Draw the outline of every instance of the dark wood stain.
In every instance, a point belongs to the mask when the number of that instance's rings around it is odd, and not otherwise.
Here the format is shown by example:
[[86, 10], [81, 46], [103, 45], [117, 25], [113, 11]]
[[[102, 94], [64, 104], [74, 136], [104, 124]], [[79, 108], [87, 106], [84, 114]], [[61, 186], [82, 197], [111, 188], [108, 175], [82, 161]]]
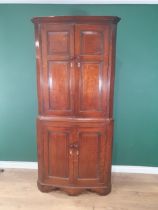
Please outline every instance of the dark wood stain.
[[116, 29], [117, 23], [121, 18], [109, 16], [67, 16], [63, 17], [37, 17], [32, 20], [35, 26], [35, 38], [36, 52], [37, 74], [38, 102], [39, 114], [37, 120], [37, 136], [38, 158], [38, 188], [43, 192], [48, 192], [58, 188], [66, 192], [70, 195], [76, 195], [87, 189], [102, 195], [108, 194], [111, 190], [111, 166], [113, 133], [113, 101], [114, 79], [115, 55]]

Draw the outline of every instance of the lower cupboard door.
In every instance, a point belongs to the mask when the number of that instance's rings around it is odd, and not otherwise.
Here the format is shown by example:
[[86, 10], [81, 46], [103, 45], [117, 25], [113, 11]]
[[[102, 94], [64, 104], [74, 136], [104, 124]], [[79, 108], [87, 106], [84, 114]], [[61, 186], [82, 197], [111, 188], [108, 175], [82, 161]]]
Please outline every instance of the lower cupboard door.
[[57, 127], [49, 126], [47, 124], [47, 126], [43, 128], [43, 137], [40, 137], [38, 141], [38, 153], [42, 153], [41, 155], [41, 159], [39, 154], [39, 176], [45, 184], [48, 184], [56, 186], [68, 185], [72, 182], [71, 180], [73, 177], [73, 170], [71, 166], [73, 166], [73, 162], [72, 158], [69, 154], [69, 146], [71, 143], [72, 137], [72, 133], [70, 128]]
[[79, 186], [85, 186], [89, 187], [94, 186], [99, 186], [105, 183], [106, 181], [105, 165], [106, 163], [106, 140], [105, 129], [101, 128], [78, 128], [77, 134], [78, 144], [78, 150], [76, 150], [76, 154], [74, 157], [74, 173], [75, 183]]

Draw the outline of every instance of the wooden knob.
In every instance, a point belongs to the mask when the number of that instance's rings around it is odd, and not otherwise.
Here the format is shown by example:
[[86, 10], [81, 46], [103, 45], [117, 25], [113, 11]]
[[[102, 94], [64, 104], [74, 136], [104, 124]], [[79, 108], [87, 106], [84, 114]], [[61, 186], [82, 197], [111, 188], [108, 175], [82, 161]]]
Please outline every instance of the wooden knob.
[[73, 152], [70, 148], [69, 153], [71, 156], [73, 153]]

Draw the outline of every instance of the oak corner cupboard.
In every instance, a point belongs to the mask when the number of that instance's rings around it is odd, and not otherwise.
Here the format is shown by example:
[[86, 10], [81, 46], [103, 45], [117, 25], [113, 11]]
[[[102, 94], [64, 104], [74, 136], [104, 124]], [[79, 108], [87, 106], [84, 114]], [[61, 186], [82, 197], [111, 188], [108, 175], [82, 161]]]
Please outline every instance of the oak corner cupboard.
[[120, 18], [111, 16], [53, 16], [49, 17], [36, 17], [32, 19], [35, 27], [35, 38], [36, 54], [37, 72], [38, 104], [39, 112], [37, 120], [37, 137], [38, 159], [38, 188], [43, 192], [48, 192], [56, 189], [60, 189], [66, 192], [70, 195], [76, 195], [85, 190], [90, 190], [101, 195], [107, 195], [111, 190], [111, 169], [113, 126], [113, 101], [114, 79], [115, 57], [116, 30], [117, 24]]

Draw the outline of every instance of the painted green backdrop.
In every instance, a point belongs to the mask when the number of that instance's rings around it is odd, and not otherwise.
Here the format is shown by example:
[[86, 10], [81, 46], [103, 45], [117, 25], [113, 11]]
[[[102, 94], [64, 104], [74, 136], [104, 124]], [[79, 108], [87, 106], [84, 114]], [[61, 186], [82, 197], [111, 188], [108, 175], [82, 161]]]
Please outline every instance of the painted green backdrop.
[[158, 6], [154, 5], [87, 5], [0, 5], [0, 160], [21, 161], [36, 161], [36, 144], [35, 119], [37, 115], [36, 75], [35, 64], [34, 34], [33, 25], [29, 20], [34, 16], [77, 15], [116, 15], [122, 18], [121, 22], [118, 25], [116, 67], [114, 109], [115, 126], [114, 137], [113, 164], [126, 165], [135, 165], [158, 166]]

